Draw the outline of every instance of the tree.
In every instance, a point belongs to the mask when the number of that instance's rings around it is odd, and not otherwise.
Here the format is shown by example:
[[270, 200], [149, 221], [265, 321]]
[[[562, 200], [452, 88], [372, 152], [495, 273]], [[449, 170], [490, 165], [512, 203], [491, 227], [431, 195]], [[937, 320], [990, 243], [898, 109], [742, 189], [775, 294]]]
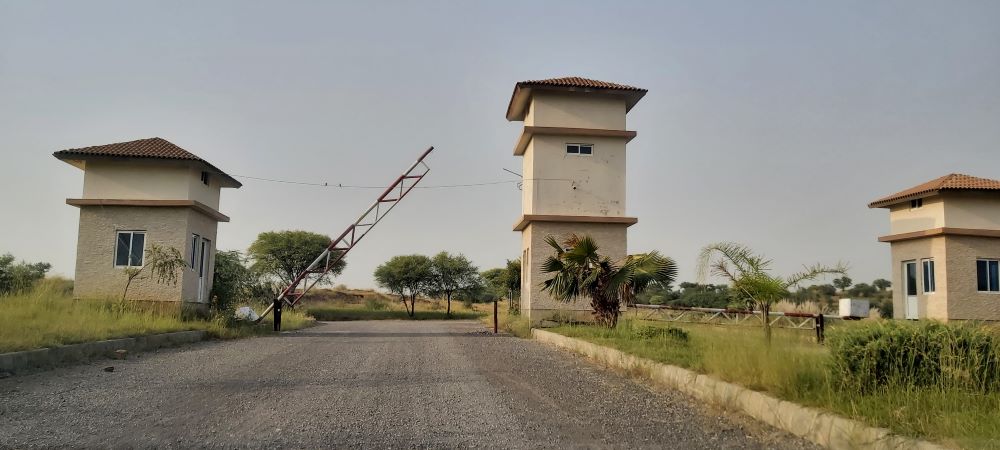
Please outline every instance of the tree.
[[546, 241], [555, 251], [555, 255], [547, 258], [542, 266], [542, 272], [554, 275], [543, 283], [543, 289], [559, 301], [574, 301], [580, 297], [589, 297], [597, 325], [609, 328], [616, 327], [622, 302], [630, 302], [651, 285], [663, 286], [672, 284], [676, 275], [676, 266], [672, 259], [664, 257], [656, 252], [628, 256], [620, 261], [616, 262], [598, 253], [599, 248], [591, 236], [571, 235], [562, 242], [551, 236], [546, 237]]
[[846, 274], [846, 268], [842, 263], [832, 268], [818, 264], [806, 267], [802, 271], [785, 278], [774, 276], [769, 273], [771, 261], [742, 245], [729, 242], [710, 244], [702, 250], [699, 260], [699, 275], [704, 278], [709, 271], [714, 275], [726, 279], [730, 284], [730, 292], [734, 300], [746, 304], [749, 308], [759, 310], [767, 343], [771, 343], [771, 330], [769, 316], [771, 304], [789, 296], [789, 289], [804, 281], [814, 279], [827, 274]]
[[878, 292], [875, 287], [866, 283], [859, 283], [851, 287], [847, 292], [847, 294], [852, 297], [861, 298], [871, 298]]
[[847, 289], [853, 284], [853, 280], [845, 275], [841, 277], [833, 280], [832, 283], [839, 291], [843, 292]]
[[415, 317], [415, 301], [417, 296], [425, 292], [433, 285], [434, 273], [432, 260], [426, 256], [413, 254], [396, 256], [376, 268], [374, 275], [377, 285], [400, 297], [410, 317]]
[[881, 292], [883, 292], [887, 289], [891, 287], [892, 283], [888, 280], [879, 278], [873, 281], [872, 285]]
[[[315, 260], [331, 243], [331, 239], [325, 235], [304, 231], [279, 231], [261, 233], [248, 249], [248, 255], [253, 261], [251, 268], [261, 274], [277, 278], [284, 284], [289, 284]], [[342, 259], [318, 282], [323, 283], [329, 283], [330, 279], [340, 274], [346, 266], [346, 261]]]
[[272, 283], [268, 282], [258, 273], [247, 267], [245, 259], [240, 252], [235, 251], [220, 251], [216, 253], [212, 292], [213, 306], [216, 310], [221, 311], [229, 310], [237, 301], [249, 301], [266, 302], [272, 300], [277, 294]]
[[[134, 280], [155, 277], [156, 283], [176, 285], [179, 271], [187, 266], [187, 262], [178, 249], [174, 247], [163, 247], [156, 244], [150, 244], [146, 250], [142, 267], [128, 267], [124, 270], [126, 281], [121, 300], [124, 304], [127, 299], [127, 293]], [[150, 274], [144, 278], [139, 276], [148, 270]]]
[[505, 268], [493, 268], [480, 273], [480, 278], [482, 281], [486, 291], [485, 295], [494, 299], [499, 299], [505, 297], [507, 290], [506, 279], [506, 272]]
[[36, 263], [28, 263], [23, 261], [15, 264], [15, 257], [10, 254], [0, 255], [0, 294], [17, 293], [31, 288], [40, 280], [44, 278], [46, 273], [51, 269], [51, 264], [42, 262]]
[[433, 274], [428, 287], [429, 291], [437, 295], [444, 296], [447, 302], [447, 315], [451, 317], [451, 298], [457, 292], [466, 291], [480, 286], [478, 270], [463, 254], [453, 255], [443, 251], [432, 257], [432, 270]]
[[517, 301], [520, 297], [521, 290], [522, 264], [520, 258], [512, 260], [507, 260], [504, 269], [504, 275], [503, 279], [505, 286], [505, 293], [509, 303], [509, 310], [519, 312], [519, 302]]

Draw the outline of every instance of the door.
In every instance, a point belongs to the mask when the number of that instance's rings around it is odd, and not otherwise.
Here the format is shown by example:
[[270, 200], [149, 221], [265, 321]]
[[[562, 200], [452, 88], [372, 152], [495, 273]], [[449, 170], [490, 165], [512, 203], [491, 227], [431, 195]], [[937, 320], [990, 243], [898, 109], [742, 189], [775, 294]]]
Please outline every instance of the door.
[[904, 289], [905, 299], [904, 297], [905, 318], [908, 320], [918, 320], [917, 275], [917, 264], [914, 260], [909, 262], [904, 262], [903, 271], [903, 276], [905, 285]]
[[198, 266], [198, 302], [204, 302], [207, 296], [206, 289], [207, 284], [205, 279], [209, 272], [208, 268], [211, 244], [209, 240], [202, 238], [200, 242], [200, 252]]

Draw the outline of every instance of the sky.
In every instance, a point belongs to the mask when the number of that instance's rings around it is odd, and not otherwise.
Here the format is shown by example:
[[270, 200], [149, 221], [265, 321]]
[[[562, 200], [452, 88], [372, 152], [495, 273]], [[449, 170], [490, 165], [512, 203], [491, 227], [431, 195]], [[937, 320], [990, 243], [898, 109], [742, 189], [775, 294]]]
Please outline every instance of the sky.
[[[505, 110], [516, 81], [565, 76], [579, 76], [640, 86], [650, 91], [626, 118], [638, 135], [628, 146], [627, 213], [640, 221], [629, 229], [629, 252], [658, 250], [679, 262], [681, 280], [695, 281], [698, 252], [707, 244], [723, 241], [741, 242], [773, 259], [775, 273], [788, 274], [805, 264], [847, 262], [855, 282], [890, 277], [889, 246], [875, 240], [888, 232], [887, 211], [865, 206], [874, 199], [953, 172], [1000, 179], [1000, 1], [697, 1], [683, 2], [533, 1], [467, 2], [22, 1], [0, 0], [0, 253], [53, 264], [52, 273], [73, 277], [79, 212], [64, 200], [81, 196], [83, 172], [50, 156], [56, 150], [160, 136], [198, 155], [230, 174], [332, 184], [376, 186], [389, 183], [427, 147], [434, 145], [426, 186], [516, 180], [504, 168], [520, 172], [521, 159], [511, 154], [522, 123], [505, 121]], [[374, 268], [396, 254], [463, 253], [483, 270], [520, 256], [520, 237], [511, 229], [520, 213], [520, 194], [514, 182], [473, 187], [423, 189], [406, 198], [348, 257], [348, 267], [335, 283], [372, 288]], [[219, 226], [218, 248], [245, 250], [259, 232], [297, 228], [336, 236], [374, 200], [378, 190], [325, 188], [242, 179], [243, 189], [223, 191], [220, 209], [233, 220]]]

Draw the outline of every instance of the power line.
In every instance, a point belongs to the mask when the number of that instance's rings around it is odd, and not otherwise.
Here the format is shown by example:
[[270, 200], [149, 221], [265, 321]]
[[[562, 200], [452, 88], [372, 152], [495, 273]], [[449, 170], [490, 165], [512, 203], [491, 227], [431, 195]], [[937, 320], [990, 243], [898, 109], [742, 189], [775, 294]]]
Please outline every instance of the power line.
[[[325, 182], [321, 183], [315, 182], [306, 182], [268, 178], [234, 174], [229, 174], [233, 177], [278, 183], [342, 189], [385, 189], [385, 186], [345, 185], [341, 183], [333, 184]], [[440, 185], [416, 186], [413, 188], [424, 189], [433, 189], [484, 186], [517, 183], [522, 183], [522, 180], [504, 180], [489, 182], [471, 183]], [[530, 179], [526, 181], [573, 181], [568, 179], [551, 179], [540, 178], [536, 179]]]

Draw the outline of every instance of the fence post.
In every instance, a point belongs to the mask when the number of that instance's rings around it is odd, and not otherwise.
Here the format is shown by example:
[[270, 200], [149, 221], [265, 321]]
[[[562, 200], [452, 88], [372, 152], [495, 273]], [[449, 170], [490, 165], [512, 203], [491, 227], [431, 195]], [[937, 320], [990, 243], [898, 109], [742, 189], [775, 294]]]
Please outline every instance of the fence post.
[[494, 334], [498, 334], [498, 304], [496, 300], [494, 300], [493, 305], [493, 319], [494, 325], [493, 330]]
[[817, 343], [822, 344], [825, 339], [825, 316], [821, 313], [817, 314], [814, 320], [815, 321], [816, 335]]

